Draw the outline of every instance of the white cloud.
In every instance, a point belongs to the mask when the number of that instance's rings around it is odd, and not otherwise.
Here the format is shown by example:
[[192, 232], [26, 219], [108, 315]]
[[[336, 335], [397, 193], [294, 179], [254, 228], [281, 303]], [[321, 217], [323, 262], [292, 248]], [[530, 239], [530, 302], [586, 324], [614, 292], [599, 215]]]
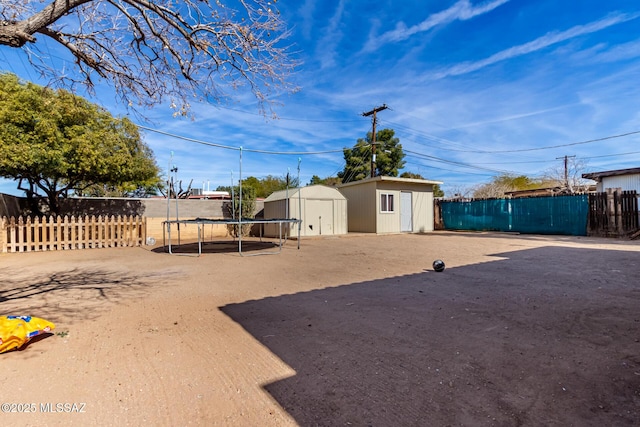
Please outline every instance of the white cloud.
[[335, 60], [336, 50], [343, 36], [343, 33], [340, 28], [345, 5], [345, 0], [340, 0], [338, 5], [334, 13], [331, 17], [328, 25], [325, 31], [325, 35], [319, 42], [316, 48], [316, 55], [320, 58], [321, 68], [327, 68], [335, 65]]
[[490, 56], [490, 57], [477, 61], [469, 61], [458, 64], [435, 74], [432, 78], [440, 79], [445, 77], [466, 74], [496, 63], [537, 51], [558, 43], [580, 36], [596, 32], [615, 25], [636, 19], [640, 17], [640, 13], [630, 14], [624, 14], [616, 13], [594, 22], [584, 25], [578, 25], [573, 27], [568, 30], [560, 32], [551, 32], [530, 42], [509, 48]]
[[419, 24], [408, 27], [403, 22], [399, 22], [394, 30], [382, 34], [378, 36], [372, 35], [362, 51], [369, 52], [375, 50], [382, 44], [398, 42], [407, 39], [416, 34], [428, 31], [433, 28], [440, 25], [444, 25], [458, 20], [462, 21], [471, 19], [476, 16], [489, 12], [498, 7], [508, 2], [510, 0], [494, 0], [474, 6], [469, 0], [460, 0], [448, 9], [431, 15]]
[[593, 59], [598, 62], [602, 62], [606, 63], [632, 59], [640, 57], [640, 40], [636, 40], [634, 41], [619, 45], [598, 54]]
[[301, 23], [301, 28], [302, 34], [305, 39], [309, 39], [311, 35], [314, 24], [313, 19], [316, 3], [314, 0], [305, 0], [304, 2], [298, 11]]

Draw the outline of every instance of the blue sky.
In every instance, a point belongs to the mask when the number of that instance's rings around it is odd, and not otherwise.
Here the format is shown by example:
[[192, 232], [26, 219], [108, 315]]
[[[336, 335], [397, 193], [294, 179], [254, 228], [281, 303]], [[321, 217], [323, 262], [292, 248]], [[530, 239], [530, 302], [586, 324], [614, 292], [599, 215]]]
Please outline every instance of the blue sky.
[[[185, 186], [192, 178], [194, 187], [227, 185], [240, 174], [239, 151], [213, 147], [196, 141], [242, 148], [242, 177], [296, 174], [299, 161], [301, 181], [307, 184], [313, 175], [334, 176], [345, 167], [341, 148], [352, 146], [371, 129], [371, 120], [361, 114], [385, 103], [390, 109], [378, 113], [378, 129], [393, 128], [407, 155], [405, 170], [421, 174], [424, 178], [441, 181], [447, 195], [490, 181], [492, 177], [506, 172], [536, 177], [562, 165], [561, 156], [573, 156], [586, 165], [584, 172], [640, 167], [640, 3], [636, 0], [581, 0], [573, 2], [550, 0], [435, 0], [431, 1], [341, 0], [280, 0], [277, 4], [292, 33], [290, 40], [293, 54], [302, 63], [291, 78], [301, 91], [277, 98], [276, 121], [259, 116], [255, 100], [247, 92], [234, 92], [235, 102], [225, 105], [193, 104], [195, 119], [173, 118], [168, 105], [145, 111], [148, 121], [133, 118], [137, 123], [160, 132], [144, 131], [145, 142], [153, 149], [159, 166], [165, 171], [170, 163], [178, 168], [178, 177]], [[27, 64], [24, 53], [0, 45], [1, 68], [29, 80], [44, 84]], [[116, 103], [110, 86], [102, 84], [93, 100], [117, 115], [127, 114], [125, 107]], [[13, 181], [0, 181], [0, 192], [19, 194]], [[253, 150], [293, 154], [268, 154]]]

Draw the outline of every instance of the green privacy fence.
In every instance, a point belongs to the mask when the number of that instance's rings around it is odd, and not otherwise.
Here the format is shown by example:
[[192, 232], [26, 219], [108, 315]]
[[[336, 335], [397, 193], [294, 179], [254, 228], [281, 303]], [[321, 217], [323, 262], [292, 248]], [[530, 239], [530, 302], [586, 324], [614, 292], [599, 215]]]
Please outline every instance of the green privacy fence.
[[503, 199], [493, 199], [466, 201], [441, 201], [440, 206], [444, 229], [451, 230], [502, 231], [536, 234], [557, 234], [583, 236], [587, 235], [587, 221], [589, 209], [588, 195], [567, 195], [561, 196]]

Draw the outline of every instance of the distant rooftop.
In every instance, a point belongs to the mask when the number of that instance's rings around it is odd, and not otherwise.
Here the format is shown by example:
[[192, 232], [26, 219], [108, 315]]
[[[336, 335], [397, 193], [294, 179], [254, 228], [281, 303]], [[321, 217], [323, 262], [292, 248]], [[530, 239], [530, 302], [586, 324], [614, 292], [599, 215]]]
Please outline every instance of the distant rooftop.
[[591, 179], [599, 182], [602, 178], [606, 177], [626, 175], [636, 174], [640, 174], [640, 167], [638, 168], [633, 168], [613, 170], [607, 171], [595, 172], [582, 174], [582, 178]]

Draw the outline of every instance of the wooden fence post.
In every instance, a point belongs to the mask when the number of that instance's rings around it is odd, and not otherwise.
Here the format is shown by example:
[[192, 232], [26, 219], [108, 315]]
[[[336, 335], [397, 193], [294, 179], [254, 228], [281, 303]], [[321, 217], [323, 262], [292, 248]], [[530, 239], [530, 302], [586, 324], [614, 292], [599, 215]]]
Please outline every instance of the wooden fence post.
[[7, 218], [5, 217], [1, 217], [0, 220], [0, 248], [2, 251], [2, 253], [7, 253], [7, 229], [6, 231], [7, 223]]
[[24, 221], [22, 217], [19, 217], [18, 221], [18, 225], [17, 229], [18, 233], [17, 239], [18, 247], [18, 251], [20, 252], [24, 252]]
[[615, 226], [616, 224], [615, 232], [617, 236], [621, 236], [624, 234], [624, 230], [622, 218], [622, 188], [615, 188], [614, 192]]
[[27, 217], [25, 223], [25, 234], [24, 232], [25, 238], [25, 251], [27, 252], [31, 252], [33, 239], [33, 225], [31, 217]]
[[42, 235], [42, 221], [40, 217], [35, 217], [32, 224], [33, 232], [33, 240], [32, 240], [34, 251], [42, 251], [41, 245], [42, 239], [41, 233]]

